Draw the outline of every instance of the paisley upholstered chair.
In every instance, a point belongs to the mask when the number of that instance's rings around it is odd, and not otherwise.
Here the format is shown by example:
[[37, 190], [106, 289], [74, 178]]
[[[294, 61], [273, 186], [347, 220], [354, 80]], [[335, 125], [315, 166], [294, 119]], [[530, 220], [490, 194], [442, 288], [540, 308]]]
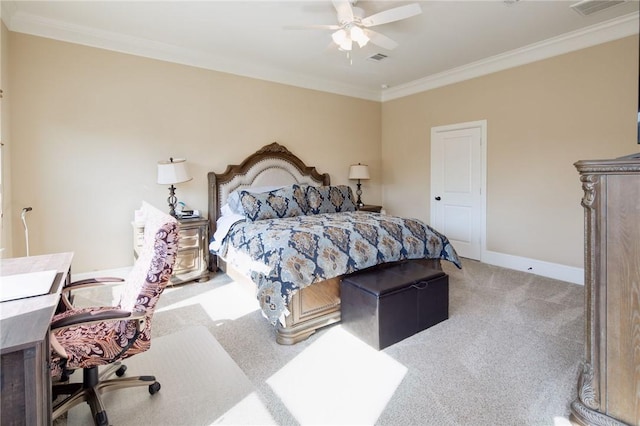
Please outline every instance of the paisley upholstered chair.
[[[70, 395], [54, 405], [52, 418], [57, 418], [81, 402], [87, 402], [90, 406], [96, 425], [108, 425], [107, 415], [100, 396], [102, 392], [133, 386], [148, 386], [149, 393], [154, 394], [161, 388], [154, 376], [122, 377], [127, 368], [118, 361], [148, 350], [151, 344], [151, 321], [155, 306], [172, 273], [178, 248], [178, 223], [174, 218], [153, 208], [147, 216], [144, 246], [122, 288], [119, 301], [115, 306], [109, 307], [70, 308], [54, 316], [51, 326], [51, 372], [54, 383], [53, 396]], [[83, 369], [83, 383], [68, 383], [68, 373], [76, 369]], [[80, 288], [91, 284], [104, 285], [103, 279], [79, 281]], [[68, 292], [77, 288], [73, 284], [63, 290]], [[106, 366], [99, 375], [97, 368], [101, 366]], [[115, 373], [118, 378], [107, 379]]]

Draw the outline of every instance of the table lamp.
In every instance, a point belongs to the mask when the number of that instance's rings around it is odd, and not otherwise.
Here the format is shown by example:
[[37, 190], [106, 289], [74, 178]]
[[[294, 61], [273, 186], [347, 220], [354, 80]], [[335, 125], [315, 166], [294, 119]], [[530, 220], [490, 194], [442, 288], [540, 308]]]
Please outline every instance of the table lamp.
[[162, 161], [158, 162], [157, 184], [169, 184], [169, 196], [167, 200], [170, 209], [169, 214], [176, 217], [175, 207], [177, 202], [177, 198], [175, 195], [175, 184], [186, 182], [192, 180], [192, 179], [187, 170], [185, 159], [178, 159], [170, 158], [169, 161]]
[[360, 208], [364, 206], [364, 204], [361, 199], [362, 190], [361, 189], [361, 180], [366, 180], [370, 179], [368, 167], [369, 166], [358, 163], [357, 165], [350, 165], [349, 178], [351, 180], [357, 180], [357, 192], [356, 190], [357, 198], [357, 207]]

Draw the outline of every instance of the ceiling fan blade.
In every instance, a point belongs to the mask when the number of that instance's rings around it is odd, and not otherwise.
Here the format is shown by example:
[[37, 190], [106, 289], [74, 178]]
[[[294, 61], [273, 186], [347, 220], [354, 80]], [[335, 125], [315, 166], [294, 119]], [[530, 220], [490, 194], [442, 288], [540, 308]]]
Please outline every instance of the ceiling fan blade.
[[384, 24], [408, 18], [422, 13], [420, 5], [416, 3], [413, 3], [380, 12], [364, 18], [361, 20], [362, 26], [369, 27]]
[[349, 0], [332, 0], [333, 5], [337, 12], [338, 20], [340, 24], [353, 22], [354, 18], [352, 6]]
[[395, 49], [398, 45], [398, 43], [386, 36], [380, 33], [376, 32], [372, 30], [365, 30], [365, 34], [370, 38], [370, 42], [387, 50], [391, 50]]
[[340, 28], [340, 26], [336, 25], [324, 25], [318, 24], [320, 25], [301, 25], [297, 26], [293, 25], [288, 26], [284, 26], [283, 29], [292, 30], [336, 30]]

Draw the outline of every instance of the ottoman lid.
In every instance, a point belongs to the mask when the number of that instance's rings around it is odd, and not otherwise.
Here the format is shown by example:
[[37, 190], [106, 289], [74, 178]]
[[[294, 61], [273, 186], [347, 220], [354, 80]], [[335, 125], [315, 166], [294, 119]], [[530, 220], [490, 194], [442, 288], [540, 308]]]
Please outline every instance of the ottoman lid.
[[410, 287], [413, 283], [428, 281], [447, 275], [443, 272], [426, 266], [422, 264], [407, 262], [405, 263], [395, 264], [386, 268], [376, 269], [360, 273], [356, 273], [344, 279], [343, 282], [357, 287], [369, 293], [379, 296], [387, 294], [403, 288]]

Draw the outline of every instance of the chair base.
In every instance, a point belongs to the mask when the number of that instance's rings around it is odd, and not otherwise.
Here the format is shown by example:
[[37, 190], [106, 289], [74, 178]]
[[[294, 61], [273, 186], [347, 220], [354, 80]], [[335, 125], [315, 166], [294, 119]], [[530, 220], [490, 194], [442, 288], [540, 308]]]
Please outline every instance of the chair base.
[[160, 385], [153, 376], [142, 376], [122, 378], [106, 379], [114, 374], [121, 376], [127, 368], [119, 362], [107, 366], [102, 373], [98, 374], [98, 367], [83, 368], [83, 383], [70, 383], [54, 384], [52, 388], [53, 397], [55, 398], [60, 395], [70, 395], [53, 407], [52, 420], [57, 418], [82, 402], [87, 402], [91, 408], [92, 416], [96, 425], [105, 426], [109, 424], [106, 411], [100, 395], [111, 390], [140, 386], [148, 386], [150, 394], [154, 394], [160, 390]]

